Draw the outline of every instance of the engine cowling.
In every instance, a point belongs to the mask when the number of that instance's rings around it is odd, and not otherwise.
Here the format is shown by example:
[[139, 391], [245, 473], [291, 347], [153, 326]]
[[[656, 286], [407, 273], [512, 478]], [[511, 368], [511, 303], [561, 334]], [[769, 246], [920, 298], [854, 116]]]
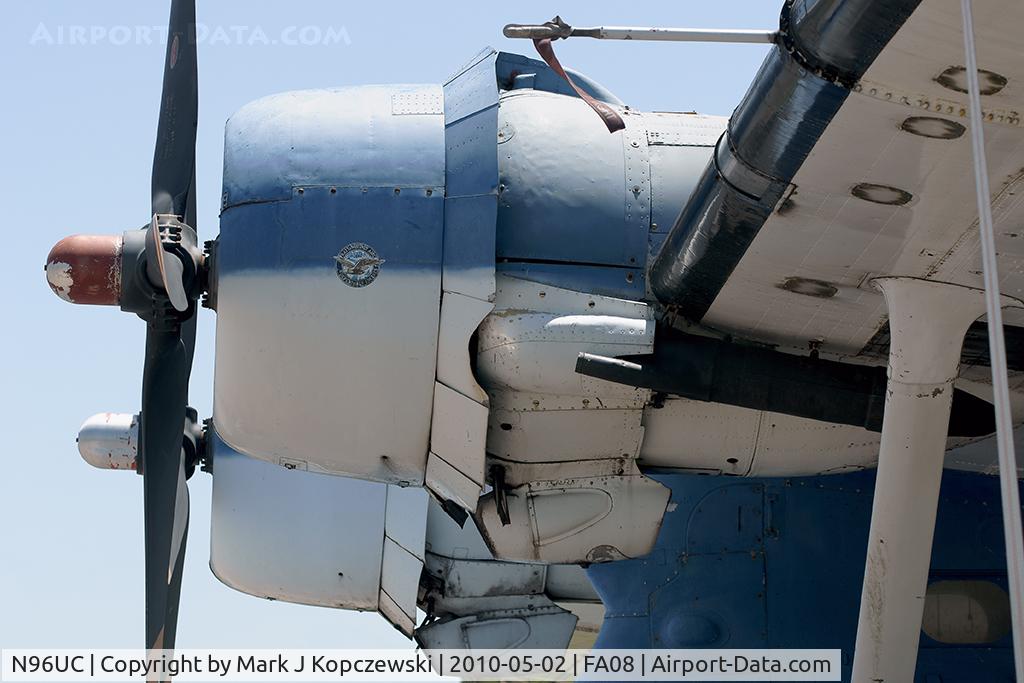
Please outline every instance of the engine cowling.
[[430, 435], [441, 293], [445, 176], [444, 120], [439, 86], [372, 86], [288, 93], [266, 98], [245, 106], [227, 122], [223, 209], [217, 256], [217, 343], [214, 416], [220, 436], [236, 450], [280, 464], [404, 485], [423, 484]]
[[[497, 558], [587, 563], [644, 554], [649, 549], [668, 495], [636, 468], [646, 398], [604, 382], [595, 386], [574, 371], [577, 353], [607, 351], [608, 339], [633, 339], [613, 349], [637, 354], [653, 344], [653, 326], [645, 305], [645, 267], [705, 165], [725, 120], [678, 114], [642, 114], [621, 106], [627, 128], [611, 136], [586, 105], [540, 62], [485, 50], [442, 86], [374, 86], [288, 93], [253, 102], [230, 119], [226, 133], [223, 208], [215, 262], [217, 333], [214, 423], [224, 443], [239, 452], [292, 469], [338, 474], [390, 484], [427, 486], [456, 518], [459, 507], [474, 513]], [[492, 351], [477, 346], [486, 329], [505, 329], [511, 316], [534, 323], [510, 348]], [[634, 526], [646, 530], [622, 541], [620, 517], [635, 509]], [[497, 290], [502, 279], [535, 284], [527, 293]], [[544, 532], [530, 532], [530, 519], [543, 507]], [[558, 494], [570, 479], [577, 504]], [[529, 502], [529, 510], [510, 510], [509, 499]], [[615, 99], [581, 77], [596, 96]], [[479, 502], [486, 485], [501, 491]]]

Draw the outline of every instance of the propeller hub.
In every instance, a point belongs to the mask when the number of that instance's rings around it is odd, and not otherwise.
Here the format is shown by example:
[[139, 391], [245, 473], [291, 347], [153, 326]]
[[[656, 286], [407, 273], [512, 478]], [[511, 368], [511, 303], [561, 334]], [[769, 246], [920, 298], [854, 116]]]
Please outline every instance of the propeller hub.
[[49, 286], [60, 298], [71, 303], [95, 305], [119, 305], [121, 298], [121, 281], [123, 241], [121, 236], [99, 235], [74, 235], [60, 240], [50, 251], [46, 262], [45, 271]]

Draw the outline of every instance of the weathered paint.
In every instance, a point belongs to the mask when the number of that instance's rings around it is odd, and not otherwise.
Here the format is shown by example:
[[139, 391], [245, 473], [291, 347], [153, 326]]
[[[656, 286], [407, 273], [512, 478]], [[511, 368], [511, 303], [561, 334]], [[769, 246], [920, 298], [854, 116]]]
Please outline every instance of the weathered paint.
[[850, 89], [914, 10], [920, 0], [897, 0], [883, 11], [871, 11], [869, 0], [825, 0], [813, 3], [787, 2], [782, 11], [779, 44], [770, 52], [741, 104], [737, 107], [697, 190], [675, 223], [650, 271], [651, 288], [660, 300], [678, 308], [688, 319], [702, 319], [780, 200], [795, 175], [849, 95]]
[[245, 455], [229, 447], [213, 429], [210, 437], [214, 466], [211, 520], [210, 567], [216, 577], [231, 588], [262, 598], [326, 607], [381, 612], [410, 636], [424, 552], [428, 498], [423, 489], [393, 487], [384, 484], [274, 465]]
[[[962, 340], [969, 325], [986, 311], [984, 290], [913, 278], [882, 278], [873, 282], [884, 293], [888, 308], [892, 338], [890, 350], [887, 393], [879, 453], [877, 486], [872, 509], [865, 574], [852, 675], [854, 680], [908, 681], [913, 679], [924, 604], [920, 598], [926, 590], [945, 446], [945, 428], [949, 423], [953, 384], [958, 372]], [[1003, 306], [1022, 306], [1022, 302], [1004, 297]]]
[[[446, 177], [445, 131], [438, 86], [367, 86], [280, 94], [247, 105], [230, 119], [226, 128], [224, 203], [217, 254], [217, 348], [215, 362], [214, 416], [220, 437], [238, 451], [273, 463], [292, 462], [309, 469], [405, 485], [423, 483], [429, 445], [441, 293]], [[337, 255], [355, 243], [371, 247], [379, 260], [377, 277], [355, 288], [339, 278]]]
[[[606, 616], [596, 644], [598, 648], [835, 648], [842, 649], [842, 681], [849, 681], [875, 476], [873, 472], [798, 478], [737, 478], [647, 472], [672, 490], [672, 500], [654, 551], [640, 559], [591, 566], [587, 572], [605, 604]], [[943, 474], [926, 603], [948, 618], [954, 613], [932, 603], [932, 584], [949, 580], [980, 581], [1005, 591], [1007, 579], [999, 505], [999, 483], [996, 477], [948, 470]], [[955, 683], [1012, 680], [1013, 662], [1010, 638], [997, 632], [990, 642], [960, 645], [934, 640], [926, 631], [920, 634], [916, 680]], [[972, 619], [981, 624], [986, 616], [976, 609]]]
[[138, 415], [108, 412], [94, 415], [86, 420], [80, 428], [77, 439], [79, 452], [84, 460], [96, 468], [117, 470], [122, 469], [136, 470], [139, 441], [139, 422]]
[[45, 269], [48, 284], [59, 297], [71, 303], [98, 305], [119, 305], [121, 292], [121, 265], [122, 237], [110, 235], [74, 235], [60, 240], [51, 250], [47, 258]]

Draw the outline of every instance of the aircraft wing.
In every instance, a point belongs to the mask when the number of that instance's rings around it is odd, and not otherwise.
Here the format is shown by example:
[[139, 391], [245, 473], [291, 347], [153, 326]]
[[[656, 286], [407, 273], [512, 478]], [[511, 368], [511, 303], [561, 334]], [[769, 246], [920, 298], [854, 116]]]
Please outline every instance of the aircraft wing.
[[[667, 237], [650, 273], [652, 291], [686, 318], [738, 337], [805, 353], [812, 344], [833, 355], [887, 357], [886, 301], [869, 283], [882, 275], [913, 276], [982, 287], [960, 3], [956, 0], [799, 0], [787, 2], [782, 12], [781, 35], [728, 124], [698, 187]], [[1024, 5], [1008, 0], [975, 2], [974, 21], [1002, 293], [1024, 296], [1024, 132], [1020, 114], [1024, 107], [1024, 67], [1017, 30], [1024, 22]], [[1018, 310], [1005, 312], [1009, 335], [1023, 321]], [[985, 329], [976, 325], [970, 341]]]

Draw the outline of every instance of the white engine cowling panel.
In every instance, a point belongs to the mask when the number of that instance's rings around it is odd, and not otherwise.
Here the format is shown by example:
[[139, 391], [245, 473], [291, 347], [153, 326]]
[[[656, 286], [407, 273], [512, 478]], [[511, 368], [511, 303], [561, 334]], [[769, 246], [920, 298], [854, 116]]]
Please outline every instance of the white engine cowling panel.
[[500, 560], [565, 564], [608, 561], [647, 554], [653, 545], [670, 494], [665, 487], [641, 474], [635, 463], [645, 435], [641, 419], [651, 391], [589, 377], [574, 371], [581, 352], [613, 357], [653, 352], [655, 328], [652, 312], [646, 304], [570, 290], [508, 276], [498, 276], [495, 309], [479, 327], [476, 371], [491, 400], [488, 440], [488, 468], [504, 477], [493, 485], [498, 489], [481, 497], [474, 519], [495, 558]]
[[[472, 523], [459, 528], [435, 501], [429, 506], [427, 527], [428, 545], [421, 599], [432, 618], [416, 631], [416, 639], [424, 648], [502, 648], [527, 647], [560, 648], [568, 644], [578, 624], [576, 612], [579, 607], [600, 606], [600, 600], [591, 585], [584, 569], [578, 566], [555, 566], [495, 560]], [[568, 607], [554, 602], [563, 599], [578, 601]]]
[[624, 474], [605, 475], [598, 473], [576, 476], [569, 472], [561, 479], [537, 479], [510, 489], [506, 494], [511, 524], [502, 524], [494, 492], [482, 497], [476, 519], [480, 530], [498, 559], [566, 564], [604, 562], [631, 558], [647, 554], [654, 545], [671, 492], [659, 482], [641, 475], [633, 462]]
[[446, 621], [436, 622], [417, 631], [417, 641], [426, 650], [443, 649], [497, 650], [518, 649], [561, 649], [568, 646], [577, 623], [577, 618], [573, 613], [558, 606], [544, 596], [533, 596], [522, 598], [496, 609]]
[[424, 554], [428, 497], [426, 491], [277, 466], [236, 452], [214, 436], [214, 479], [211, 524], [211, 571], [226, 585], [251, 595], [302, 604], [367, 611], [379, 611], [400, 630], [411, 636], [415, 624], [417, 595]]

